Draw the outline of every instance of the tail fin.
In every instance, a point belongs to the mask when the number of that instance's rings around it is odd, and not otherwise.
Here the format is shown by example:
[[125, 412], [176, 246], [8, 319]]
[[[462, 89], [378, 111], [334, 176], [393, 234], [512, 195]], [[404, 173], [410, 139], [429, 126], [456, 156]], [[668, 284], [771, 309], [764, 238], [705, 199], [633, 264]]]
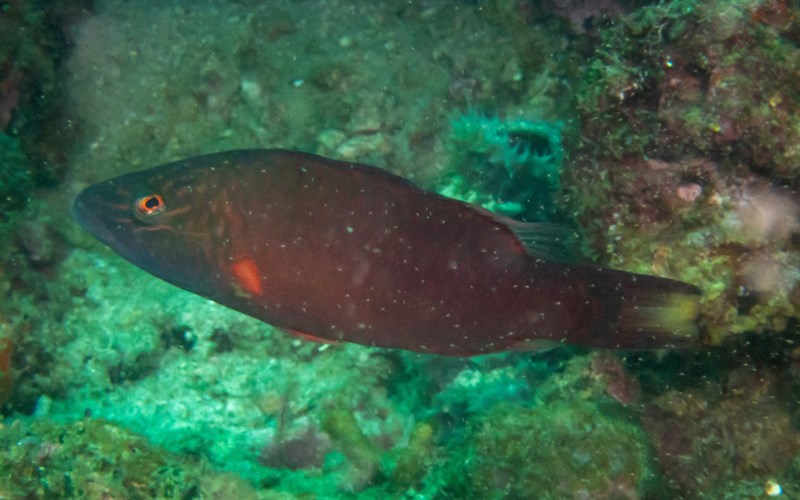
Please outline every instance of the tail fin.
[[595, 280], [594, 291], [601, 295], [595, 299], [604, 304], [598, 312], [602, 320], [593, 324], [591, 344], [596, 347], [634, 350], [689, 347], [700, 345], [697, 321], [699, 310], [700, 289], [685, 283], [669, 279], [610, 270], [604, 270], [600, 280]]

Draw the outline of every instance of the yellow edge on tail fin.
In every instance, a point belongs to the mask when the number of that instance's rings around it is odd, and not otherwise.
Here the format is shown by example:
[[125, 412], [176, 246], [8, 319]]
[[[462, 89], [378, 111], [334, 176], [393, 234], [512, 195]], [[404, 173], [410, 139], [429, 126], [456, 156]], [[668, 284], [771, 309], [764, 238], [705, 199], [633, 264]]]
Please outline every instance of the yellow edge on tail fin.
[[666, 347], [677, 347], [695, 345], [699, 344], [697, 318], [700, 311], [698, 294], [673, 291], [669, 292], [641, 292], [635, 300], [623, 305], [618, 326], [619, 330], [627, 335], [641, 335], [643, 348], [648, 343], [656, 344], [661, 343]]

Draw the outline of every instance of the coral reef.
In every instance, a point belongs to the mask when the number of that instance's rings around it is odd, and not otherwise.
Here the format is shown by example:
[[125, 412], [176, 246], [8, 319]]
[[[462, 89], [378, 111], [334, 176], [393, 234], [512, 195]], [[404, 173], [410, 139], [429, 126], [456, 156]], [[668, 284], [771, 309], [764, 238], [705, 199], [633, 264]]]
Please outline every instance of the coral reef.
[[18, 210], [26, 204], [32, 185], [30, 166], [17, 141], [0, 131], [0, 223], [8, 218], [9, 213], [14, 210]]
[[578, 91], [579, 109], [583, 119], [583, 140], [567, 167], [569, 198], [588, 237], [591, 252], [618, 267], [670, 276], [696, 284], [704, 291], [703, 318], [708, 342], [717, 343], [732, 333], [785, 329], [788, 320], [797, 317], [800, 300], [797, 266], [800, 261], [796, 238], [800, 211], [798, 161], [800, 95], [792, 83], [799, 69], [800, 50], [792, 40], [797, 30], [797, 16], [785, 2], [705, 2], [675, 1], [642, 8], [624, 17], [619, 24], [603, 32], [602, 43]]
[[452, 119], [448, 145], [451, 157], [449, 182], [439, 190], [449, 196], [482, 205], [488, 209], [527, 220], [540, 221], [551, 219], [555, 216], [555, 195], [560, 188], [560, 179], [564, 153], [561, 135], [562, 124], [543, 120], [530, 120], [516, 119], [502, 121], [498, 118], [485, 116], [472, 110]]
[[[605, 416], [590, 403], [578, 400], [566, 400], [544, 407], [530, 409], [514, 405], [502, 405], [489, 412], [478, 422], [473, 445], [475, 458], [470, 461], [467, 471], [475, 492], [482, 498], [524, 498], [532, 494], [539, 498], [633, 498], [640, 495], [651, 473], [648, 468], [650, 450], [645, 436], [635, 423]], [[571, 471], [567, 474], [561, 474], [557, 471]]]
[[659, 462], [671, 486], [683, 494], [689, 494], [702, 489], [710, 497], [721, 497], [733, 481], [761, 484], [764, 477], [778, 479], [790, 488], [786, 493], [791, 495], [797, 486], [793, 481], [783, 481], [791, 473], [794, 461], [800, 448], [800, 438], [788, 406], [774, 397], [776, 379], [763, 380], [765, 375], [742, 369], [729, 374], [723, 388], [714, 385], [686, 392], [669, 391], [656, 398], [648, 407], [643, 418], [644, 427], [651, 436], [659, 457]]
[[[21, 0], [3, 3], [0, 19], [0, 133], [8, 134], [21, 143], [21, 148], [29, 159], [28, 175], [39, 184], [52, 184], [63, 176], [65, 152], [74, 133], [73, 125], [64, 118], [64, 79], [61, 73], [61, 65], [66, 55], [70, 29], [91, 5], [90, 0], [49, 2], [46, 9], [37, 1]], [[5, 187], [0, 173], [0, 195]]]
[[[527, 498], [533, 493], [539, 498], [587, 497], [596, 498], [639, 497], [651, 493], [658, 483], [659, 473], [652, 465], [653, 453], [646, 434], [638, 427], [636, 413], [627, 409], [613, 396], [607, 395], [614, 382], [607, 381], [607, 368], [600, 374], [596, 367], [614, 364], [605, 353], [572, 357], [570, 352], [554, 352], [535, 359], [524, 356], [489, 357], [448, 376], [449, 382], [438, 392], [437, 399], [446, 400], [434, 419], [418, 424], [422, 437], [420, 444], [430, 465], [419, 478], [412, 491], [424, 496], [437, 495], [473, 498]], [[504, 388], [513, 374], [517, 375], [514, 383], [528, 387], [522, 394]], [[470, 400], [485, 394], [507, 395], [505, 399], [487, 397], [482, 406]], [[468, 379], [471, 392], [460, 392]], [[621, 368], [630, 379], [635, 376]], [[408, 448], [415, 442], [413, 433]]]
[[150, 445], [145, 439], [110, 423], [97, 420], [87, 419], [66, 424], [40, 420], [29, 422], [18, 420], [0, 427], [0, 442], [7, 453], [0, 454], [0, 495], [9, 498], [193, 498], [214, 495], [220, 498], [276, 498], [258, 492], [245, 482], [233, 476], [213, 471], [208, 465], [187, 457], [181, 458]]

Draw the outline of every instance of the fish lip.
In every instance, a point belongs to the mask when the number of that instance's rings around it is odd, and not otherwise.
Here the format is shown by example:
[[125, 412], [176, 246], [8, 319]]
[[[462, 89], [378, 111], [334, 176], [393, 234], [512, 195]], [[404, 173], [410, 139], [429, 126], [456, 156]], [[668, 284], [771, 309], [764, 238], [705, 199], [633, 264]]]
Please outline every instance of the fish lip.
[[85, 227], [85, 219], [86, 209], [84, 201], [85, 196], [84, 195], [85, 191], [82, 191], [76, 196], [71, 205], [71, 215], [74, 220], [78, 222], [81, 226]]
[[105, 244], [112, 247], [116, 239], [113, 233], [108, 226], [108, 213], [104, 213], [100, 210], [90, 208], [98, 203], [90, 203], [100, 198], [96, 192], [96, 186], [90, 186], [79, 193], [73, 201], [71, 208], [71, 214], [74, 220], [88, 232]]
[[99, 226], [97, 218], [88, 207], [87, 198], [88, 200], [91, 187], [80, 192], [73, 201], [71, 208], [71, 215], [83, 228], [90, 232], [94, 233], [94, 228]]

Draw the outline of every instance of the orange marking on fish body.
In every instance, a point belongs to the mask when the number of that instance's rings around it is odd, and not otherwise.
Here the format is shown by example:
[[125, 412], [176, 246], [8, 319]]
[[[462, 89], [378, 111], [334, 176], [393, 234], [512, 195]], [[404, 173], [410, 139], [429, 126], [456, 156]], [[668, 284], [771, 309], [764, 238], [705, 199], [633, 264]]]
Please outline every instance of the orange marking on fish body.
[[232, 265], [232, 271], [237, 283], [246, 291], [254, 295], [262, 295], [263, 291], [263, 287], [258, 267], [253, 259], [249, 258], [244, 258], [235, 261]]

